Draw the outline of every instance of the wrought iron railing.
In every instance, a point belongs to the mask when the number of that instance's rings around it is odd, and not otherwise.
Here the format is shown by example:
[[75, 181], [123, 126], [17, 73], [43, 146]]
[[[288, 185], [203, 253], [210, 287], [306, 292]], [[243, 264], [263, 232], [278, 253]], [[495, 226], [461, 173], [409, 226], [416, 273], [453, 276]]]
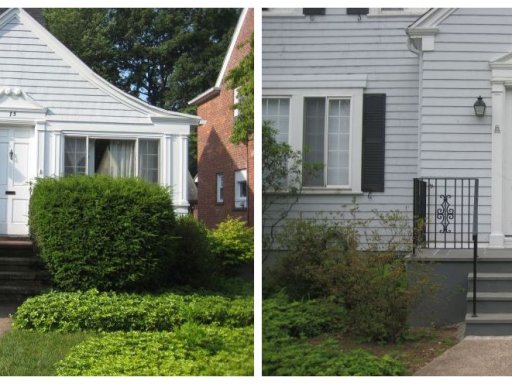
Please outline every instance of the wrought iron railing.
[[414, 178], [414, 186], [413, 215], [414, 219], [413, 238], [413, 253], [416, 254], [417, 248], [473, 248], [473, 316], [476, 316], [476, 299], [478, 228], [479, 179], [475, 178]]

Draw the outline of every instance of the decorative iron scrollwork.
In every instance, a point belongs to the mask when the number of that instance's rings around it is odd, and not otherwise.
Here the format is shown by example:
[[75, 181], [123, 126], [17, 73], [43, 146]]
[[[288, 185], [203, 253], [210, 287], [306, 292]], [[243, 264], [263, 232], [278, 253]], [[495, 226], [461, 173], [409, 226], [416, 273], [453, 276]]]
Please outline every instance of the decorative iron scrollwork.
[[443, 233], [451, 233], [451, 230], [447, 227], [452, 223], [449, 221], [454, 219], [455, 209], [449, 207], [452, 205], [448, 201], [451, 197], [451, 195], [440, 195], [440, 197], [443, 201], [440, 208], [438, 208], [436, 214], [438, 220], [439, 218], [441, 224], [443, 228], [438, 232]]

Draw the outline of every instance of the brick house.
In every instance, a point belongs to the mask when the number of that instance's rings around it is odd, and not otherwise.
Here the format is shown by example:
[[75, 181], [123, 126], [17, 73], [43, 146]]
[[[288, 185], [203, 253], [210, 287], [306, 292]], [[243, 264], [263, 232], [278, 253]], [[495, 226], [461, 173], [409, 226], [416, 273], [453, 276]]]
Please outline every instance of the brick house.
[[229, 140], [237, 113], [232, 107], [236, 96], [234, 90], [230, 89], [224, 81], [230, 70], [235, 67], [250, 50], [249, 44], [242, 44], [249, 41], [254, 29], [254, 9], [244, 9], [238, 22], [220, 72], [215, 85], [189, 102], [189, 104], [197, 106], [197, 114], [207, 122], [198, 128], [198, 193], [197, 216], [211, 228], [228, 217], [239, 217], [252, 226], [253, 222], [254, 158], [254, 144], [251, 139], [247, 145], [242, 144], [234, 145]]

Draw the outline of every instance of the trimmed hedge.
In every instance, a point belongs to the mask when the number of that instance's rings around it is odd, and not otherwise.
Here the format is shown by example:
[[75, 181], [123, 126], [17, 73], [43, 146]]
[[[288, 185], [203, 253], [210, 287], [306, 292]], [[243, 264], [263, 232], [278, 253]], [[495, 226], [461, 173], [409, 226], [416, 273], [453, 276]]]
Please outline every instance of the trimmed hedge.
[[126, 293], [102, 292], [95, 290], [90, 290], [86, 292], [53, 292], [28, 299], [18, 308], [14, 317], [13, 328], [18, 329], [32, 329], [44, 332], [57, 330], [68, 332], [73, 332], [85, 330], [104, 331], [153, 331], [172, 330], [187, 322], [238, 327], [253, 325], [253, 297], [228, 298], [216, 295], [183, 294], [169, 293], [158, 295], [142, 295]]
[[29, 226], [31, 234], [51, 274], [55, 286], [65, 290], [84, 290], [92, 288], [103, 290], [120, 289], [142, 289], [161, 284], [163, 274], [172, 260], [175, 220], [170, 194], [165, 188], [139, 179], [113, 178], [102, 176], [75, 176], [57, 179], [51, 178], [40, 179], [36, 184], [30, 201]]
[[57, 375], [68, 376], [184, 376], [253, 375], [253, 328], [229, 328], [191, 324], [187, 324], [173, 332], [147, 332], [111, 333], [99, 338], [91, 338], [73, 348], [68, 356], [56, 365]]

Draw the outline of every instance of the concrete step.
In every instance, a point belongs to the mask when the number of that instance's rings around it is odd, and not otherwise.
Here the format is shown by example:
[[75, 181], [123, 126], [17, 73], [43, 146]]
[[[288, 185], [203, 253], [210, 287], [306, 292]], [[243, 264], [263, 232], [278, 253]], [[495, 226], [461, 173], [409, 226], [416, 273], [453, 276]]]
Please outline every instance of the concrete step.
[[[477, 292], [512, 292], [512, 273], [477, 273]], [[468, 274], [468, 291], [471, 292], [473, 291], [473, 273]]]
[[[477, 313], [512, 313], [512, 292], [481, 292], [477, 291]], [[467, 297], [467, 307], [466, 313], [472, 313], [472, 302], [473, 296], [472, 292], [468, 292]]]
[[50, 277], [49, 273], [43, 270], [33, 270], [29, 271], [0, 271], [0, 286], [4, 285], [4, 283], [9, 283], [13, 281], [26, 281], [30, 282], [37, 281], [48, 281]]
[[465, 319], [466, 325], [465, 332], [465, 336], [471, 335], [476, 336], [507, 336], [512, 335], [512, 313], [480, 313], [477, 317], [473, 317], [469, 312]]

